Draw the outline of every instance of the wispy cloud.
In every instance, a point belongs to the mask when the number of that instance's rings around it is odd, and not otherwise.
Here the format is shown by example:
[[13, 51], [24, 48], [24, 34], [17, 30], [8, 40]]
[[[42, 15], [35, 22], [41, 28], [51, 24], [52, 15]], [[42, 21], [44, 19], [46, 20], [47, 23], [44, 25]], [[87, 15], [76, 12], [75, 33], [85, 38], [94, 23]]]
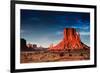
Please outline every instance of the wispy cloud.
[[58, 31], [57, 30], [56, 35], [63, 35], [63, 32], [62, 31]]
[[89, 29], [89, 26], [83, 26], [85, 27], [79, 26], [70, 26], [73, 28], [79, 29], [83, 29], [84, 30]]
[[80, 32], [80, 35], [90, 35], [90, 32]]

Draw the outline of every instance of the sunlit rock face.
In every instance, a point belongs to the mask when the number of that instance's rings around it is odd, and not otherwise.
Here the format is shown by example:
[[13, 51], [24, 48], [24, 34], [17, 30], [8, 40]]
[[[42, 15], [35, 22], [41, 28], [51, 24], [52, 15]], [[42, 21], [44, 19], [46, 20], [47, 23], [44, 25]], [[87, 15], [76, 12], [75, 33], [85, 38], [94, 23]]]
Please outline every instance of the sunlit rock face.
[[55, 46], [53, 46], [53, 45], [49, 47], [49, 50], [56, 50], [54, 51], [58, 50], [56, 51], [61, 50], [75, 49], [88, 49], [89, 47], [83, 43], [82, 42], [80, 38], [80, 35], [78, 31], [77, 33], [75, 28], [65, 28], [64, 31], [64, 36], [61, 42], [60, 42]]

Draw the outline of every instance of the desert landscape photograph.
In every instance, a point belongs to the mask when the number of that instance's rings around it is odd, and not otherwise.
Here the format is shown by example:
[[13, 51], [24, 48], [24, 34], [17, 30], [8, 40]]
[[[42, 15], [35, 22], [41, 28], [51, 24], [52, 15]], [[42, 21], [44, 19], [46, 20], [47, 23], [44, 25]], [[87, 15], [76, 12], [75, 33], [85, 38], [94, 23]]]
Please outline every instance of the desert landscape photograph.
[[73, 61], [77, 61], [90, 60], [90, 49], [91, 51], [90, 42], [90, 13], [86, 12], [79, 12], [55, 11], [37, 10], [33, 10], [21, 9], [20, 12], [21, 16], [20, 17], [21, 20], [20, 25], [21, 23], [20, 30], [20, 63], [35, 63], [52, 62], [58, 62], [65, 61], [63, 62]]

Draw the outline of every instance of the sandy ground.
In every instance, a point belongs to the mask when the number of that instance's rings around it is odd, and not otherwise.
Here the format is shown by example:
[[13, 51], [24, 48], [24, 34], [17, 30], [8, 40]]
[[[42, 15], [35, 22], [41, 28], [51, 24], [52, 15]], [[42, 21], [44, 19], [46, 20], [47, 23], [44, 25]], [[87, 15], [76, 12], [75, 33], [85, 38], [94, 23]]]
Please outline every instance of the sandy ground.
[[23, 63], [33, 63], [36, 62], [34, 63], [41, 62], [49, 62], [62, 61], [69, 61], [82, 60], [89, 60], [90, 58], [90, 50], [73, 50], [71, 51], [25, 51], [21, 52], [21, 58], [20, 62]]

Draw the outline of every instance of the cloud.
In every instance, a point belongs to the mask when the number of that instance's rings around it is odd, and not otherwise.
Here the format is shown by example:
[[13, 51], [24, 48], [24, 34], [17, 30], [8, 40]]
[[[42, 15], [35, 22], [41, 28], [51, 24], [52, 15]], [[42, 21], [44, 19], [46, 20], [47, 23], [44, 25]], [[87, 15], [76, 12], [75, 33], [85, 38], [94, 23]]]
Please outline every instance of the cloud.
[[89, 24], [91, 23], [87, 22], [83, 22], [80, 20], [78, 20], [78, 22], [72, 26], [71, 27], [78, 29], [88, 30], [90, 28]]
[[63, 35], [63, 32], [62, 31], [58, 31], [57, 30], [56, 35]]
[[80, 32], [80, 35], [90, 35], [90, 32]]
[[72, 26], [72, 28], [81, 29], [85, 30], [91, 28], [88, 26], [83, 26], [85, 27], [79, 26]]

